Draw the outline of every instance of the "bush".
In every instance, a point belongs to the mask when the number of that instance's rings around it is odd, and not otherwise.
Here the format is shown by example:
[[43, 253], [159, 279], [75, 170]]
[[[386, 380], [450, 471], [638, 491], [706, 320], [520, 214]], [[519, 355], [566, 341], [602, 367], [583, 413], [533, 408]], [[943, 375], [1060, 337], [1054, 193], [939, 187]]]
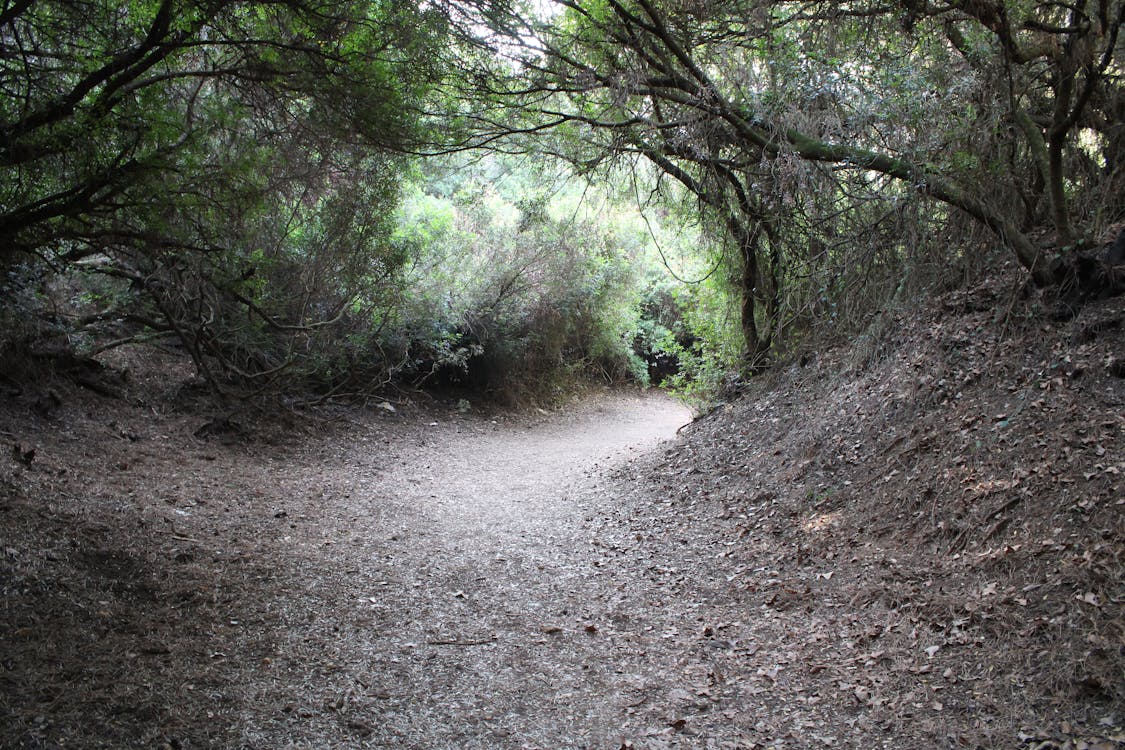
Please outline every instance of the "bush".
[[597, 217], [576, 217], [562, 199], [553, 201], [544, 193], [517, 189], [509, 197], [470, 172], [454, 185], [443, 175], [445, 197], [418, 187], [404, 203], [398, 235], [414, 249], [404, 300], [394, 325], [388, 327], [386, 344], [408, 359], [416, 382], [479, 389], [502, 399], [551, 398], [575, 380], [594, 378], [606, 381], [647, 381], [644, 365], [631, 346], [640, 319], [639, 260], [641, 245], [613, 213]]

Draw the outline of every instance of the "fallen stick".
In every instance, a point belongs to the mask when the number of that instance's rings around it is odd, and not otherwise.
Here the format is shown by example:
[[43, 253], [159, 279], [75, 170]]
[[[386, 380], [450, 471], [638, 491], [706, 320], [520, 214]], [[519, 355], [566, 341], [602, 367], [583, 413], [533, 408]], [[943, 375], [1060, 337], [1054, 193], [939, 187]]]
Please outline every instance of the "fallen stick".
[[496, 642], [497, 638], [494, 636], [490, 638], [481, 640], [441, 640], [427, 641], [426, 644], [436, 646], [477, 646], [490, 644]]

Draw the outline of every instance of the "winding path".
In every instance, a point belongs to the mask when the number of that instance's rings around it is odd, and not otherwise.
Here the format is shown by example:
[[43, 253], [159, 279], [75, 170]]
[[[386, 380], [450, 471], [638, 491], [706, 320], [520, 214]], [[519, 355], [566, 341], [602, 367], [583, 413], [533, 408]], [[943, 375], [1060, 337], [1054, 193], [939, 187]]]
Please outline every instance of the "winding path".
[[[636, 571], [618, 569], [588, 523], [615, 499], [602, 493], [600, 478], [669, 439], [691, 418], [687, 409], [665, 397], [617, 394], [590, 399], [559, 415], [512, 425], [472, 419], [430, 423], [404, 438], [381, 445], [374, 430], [368, 440], [383, 450], [367, 452], [363, 440], [330, 471], [322, 472], [324, 506], [297, 512], [320, 527], [300, 541], [294, 580], [304, 582], [299, 596], [277, 602], [282, 621], [275, 622], [272, 670], [279, 692], [304, 684], [315, 697], [289, 711], [292, 720], [263, 734], [271, 743], [305, 734], [310, 747], [325, 738], [322, 709], [327, 704], [357, 746], [429, 749], [621, 747], [623, 711], [644, 697], [652, 670], [644, 643], [662, 623], [651, 618], [633, 627], [628, 603], [637, 597]], [[248, 714], [246, 741], [259, 742], [267, 725]]]

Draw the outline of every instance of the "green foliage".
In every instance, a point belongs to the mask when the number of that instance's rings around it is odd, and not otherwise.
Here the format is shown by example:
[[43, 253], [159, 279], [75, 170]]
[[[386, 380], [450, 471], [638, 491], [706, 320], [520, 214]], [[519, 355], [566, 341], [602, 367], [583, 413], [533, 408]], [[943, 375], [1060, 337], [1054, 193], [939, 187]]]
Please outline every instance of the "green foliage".
[[[97, 274], [131, 290], [115, 300], [90, 294], [73, 306], [71, 340], [97, 348], [97, 341], [162, 330], [178, 337], [217, 389], [232, 381], [257, 388], [301, 384], [331, 389], [386, 373], [372, 334], [396, 294], [407, 250], [392, 240], [402, 158], [395, 155], [422, 137], [417, 105], [440, 73], [431, 50], [445, 32], [441, 14], [406, 3], [246, 2], [71, 2], [47, 0], [6, 10], [0, 36], [0, 235], [0, 270], [28, 267], [92, 288]], [[60, 284], [44, 283], [41, 293], [58, 305]]]
[[[774, 2], [755, 0], [697, 3], [624, 1], [561, 3], [560, 16], [527, 16], [523, 23], [495, 24], [486, 46], [505, 51], [501, 59], [487, 57], [453, 85], [459, 102], [485, 91], [460, 141], [563, 156], [579, 174], [605, 176], [615, 167], [645, 173], [645, 163], [693, 197], [703, 236], [723, 245], [722, 275], [738, 299], [737, 316], [723, 305], [723, 329], [735, 321], [741, 329], [745, 371], [752, 373], [803, 344], [816, 328], [851, 334], [903, 289], [909, 293], [1002, 244], [1040, 285], [1056, 284], [1073, 261], [1067, 254], [1125, 214], [1120, 62], [1120, 39], [1125, 3], [1069, 4], [1050, 3]], [[658, 326], [641, 334], [643, 347], [657, 348], [668, 332]], [[727, 358], [722, 347], [707, 351], [707, 363]]]
[[667, 301], [663, 304], [672, 313], [671, 326], [658, 325], [654, 327], [655, 349], [671, 357], [677, 363], [677, 370], [663, 384], [697, 405], [708, 405], [739, 372], [743, 350], [743, 342], [738, 321], [738, 296], [725, 280], [713, 275], [702, 281], [689, 285], [662, 285]]
[[571, 187], [552, 193], [545, 174], [494, 156], [471, 167], [451, 165], [445, 173], [432, 167], [429, 181], [418, 185], [405, 199], [396, 238], [411, 248], [412, 260], [404, 282], [404, 294], [384, 344], [412, 367], [418, 381], [486, 389], [501, 397], [552, 397], [571, 380], [585, 378], [646, 380], [645, 367], [631, 346], [640, 315], [639, 271], [645, 261], [644, 237], [631, 222], [637, 218], [618, 206], [606, 204], [596, 213], [587, 210], [581, 192]]
[[[1118, 35], [1125, 5], [1018, 2], [996, 15], [991, 3], [665, 2], [494, 3], [202, 0], [48, 1], [13, 4], [0, 14], [0, 271], [5, 275], [0, 346], [11, 352], [54, 341], [88, 353], [132, 337], [175, 336], [216, 389], [316, 388], [330, 395], [399, 377], [543, 397], [576, 377], [662, 381], [697, 399], [805, 344], [819, 327], [847, 335], [862, 329], [875, 311], [974, 260], [973, 248], [1003, 242], [1041, 283], [1051, 282], [1050, 255], [1080, 246], [1124, 214]], [[447, 156], [420, 161], [404, 155], [429, 149]]]

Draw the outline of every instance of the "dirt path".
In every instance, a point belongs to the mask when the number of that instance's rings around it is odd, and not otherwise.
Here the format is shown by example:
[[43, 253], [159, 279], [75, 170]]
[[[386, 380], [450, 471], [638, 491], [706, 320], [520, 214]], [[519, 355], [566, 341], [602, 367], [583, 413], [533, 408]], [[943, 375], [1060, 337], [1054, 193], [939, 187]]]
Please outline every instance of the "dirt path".
[[[333, 534], [347, 535], [347, 541], [327, 546], [308, 539], [308, 563], [318, 569], [312, 612], [333, 611], [331, 601], [346, 598], [355, 604], [329, 637], [300, 627], [301, 616], [285, 624], [289, 642], [278, 653], [296, 653], [277, 688], [299, 682], [324, 647], [343, 673], [334, 675], [305, 708], [295, 707], [296, 720], [263, 737], [268, 745], [289, 738], [327, 702], [357, 743], [378, 747], [458, 748], [529, 747], [620, 747], [622, 705], [638, 700], [624, 666], [642, 654], [621, 655], [620, 644], [606, 644], [611, 616], [627, 622], [628, 613], [612, 611], [621, 593], [589, 524], [616, 499], [599, 490], [600, 473], [649, 451], [691, 418], [683, 407], [660, 397], [615, 396], [586, 403], [561, 416], [530, 424], [504, 425], [472, 420], [433, 424], [387, 456], [374, 458], [371, 475], [351, 465], [326, 478], [331, 490], [352, 497], [338, 507]], [[323, 726], [309, 733], [310, 746], [324, 739]], [[334, 526], [329, 510], [321, 530]], [[344, 578], [324, 571], [348, 571]]]
[[6, 597], [1, 624], [10, 641], [0, 685], [0, 745], [15, 747], [318, 748], [618, 748], [627, 740], [620, 721], [631, 704], [645, 701], [646, 640], [660, 626], [657, 618], [637, 621], [622, 603], [644, 593], [630, 580], [638, 571], [616, 569], [591, 528], [619, 499], [601, 487], [607, 472], [651, 451], [691, 418], [683, 407], [663, 397], [621, 394], [596, 397], [559, 414], [498, 421], [449, 413], [420, 420], [380, 412], [283, 447], [242, 447], [194, 437], [199, 421], [109, 405], [79, 406], [49, 423], [8, 421], [40, 446], [32, 466], [13, 468], [3, 482], [0, 571]]
[[[941, 445], [925, 451], [919, 441], [938, 426], [894, 423], [896, 380], [873, 372], [863, 389], [817, 378], [734, 404], [664, 444], [689, 417], [681, 407], [655, 396], [602, 395], [557, 414], [495, 420], [456, 413], [357, 412], [269, 443], [276, 420], [249, 441], [237, 431], [200, 438], [205, 417], [67, 393], [47, 416], [0, 402], [0, 429], [24, 445], [0, 475], [0, 748], [533, 750], [742, 750], [996, 748], [1115, 750], [1125, 745], [1120, 684], [1120, 456], [1118, 428], [1078, 391], [1058, 412], [1089, 451], [1089, 461], [1070, 463], [1052, 501], [1052, 473], [1017, 508], [1029, 512], [1020, 535], [952, 548], [948, 531], [962, 525], [964, 471], [976, 486], [1001, 486], [1014, 469], [951, 461]], [[885, 453], [904, 444], [926, 461], [909, 473], [886, 469]], [[944, 496], [917, 491], [914, 481], [952, 476]], [[962, 414], [1001, 414], [1002, 400], [970, 404]], [[1058, 511], [1028, 511], [1042, 501]]]

